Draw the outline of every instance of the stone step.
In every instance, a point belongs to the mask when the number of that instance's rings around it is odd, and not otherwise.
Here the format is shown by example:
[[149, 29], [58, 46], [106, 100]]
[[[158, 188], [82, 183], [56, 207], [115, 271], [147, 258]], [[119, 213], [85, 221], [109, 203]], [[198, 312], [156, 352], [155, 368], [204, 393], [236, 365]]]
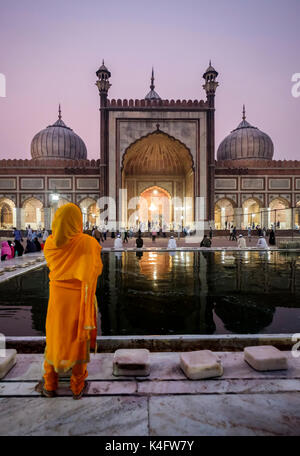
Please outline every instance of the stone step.
[[223, 372], [223, 368], [221, 362], [216, 354], [209, 350], [199, 350], [201, 351], [188, 352], [182, 353], [180, 357], [180, 365], [183, 371], [188, 378], [192, 380], [202, 379], [215, 377], [222, 376]]
[[244, 347], [244, 359], [250, 366], [256, 370], [261, 371], [280, 370], [284, 370], [288, 369], [287, 358], [285, 354], [275, 347], [270, 345], [264, 345], [260, 346]]
[[113, 364], [113, 375], [118, 376], [148, 376], [150, 373], [149, 350], [145, 349], [119, 349], [114, 353]]
[[0, 356], [0, 379], [3, 379], [13, 366], [15, 365], [17, 352], [15, 349], [5, 349], [7, 350], [3, 350], [5, 356]]

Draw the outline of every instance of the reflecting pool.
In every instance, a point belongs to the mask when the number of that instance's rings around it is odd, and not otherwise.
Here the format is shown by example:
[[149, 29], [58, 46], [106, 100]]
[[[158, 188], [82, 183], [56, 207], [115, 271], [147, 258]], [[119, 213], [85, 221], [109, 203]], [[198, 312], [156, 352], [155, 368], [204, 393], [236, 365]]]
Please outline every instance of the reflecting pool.
[[[240, 334], [255, 333], [300, 333], [300, 256], [298, 252], [291, 253], [274, 251], [263, 252], [214, 251], [182, 251], [170, 252], [143, 252], [111, 252], [102, 254], [104, 267], [102, 276], [98, 279], [97, 296], [99, 311], [98, 333], [102, 335], [132, 335], [217, 334], [236, 333]], [[0, 284], [0, 332], [8, 336], [17, 336], [44, 335], [48, 296], [48, 269], [44, 267], [4, 283]]]

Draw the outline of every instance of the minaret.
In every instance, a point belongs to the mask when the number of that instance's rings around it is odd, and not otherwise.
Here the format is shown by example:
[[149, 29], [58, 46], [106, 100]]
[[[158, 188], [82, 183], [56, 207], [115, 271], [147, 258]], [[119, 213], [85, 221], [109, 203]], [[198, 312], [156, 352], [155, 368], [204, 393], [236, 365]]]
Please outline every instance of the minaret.
[[109, 79], [111, 77], [111, 73], [110, 72], [105, 65], [103, 59], [102, 64], [96, 73], [98, 79], [96, 82], [99, 92], [101, 104], [101, 106], [106, 106], [108, 91], [111, 86]]
[[213, 227], [214, 225], [214, 194], [215, 190], [214, 186], [215, 172], [215, 93], [219, 84], [216, 80], [218, 73], [211, 64], [209, 60], [209, 65], [203, 76], [205, 83], [203, 87], [206, 92], [207, 97], [208, 109], [206, 114], [207, 122], [207, 214], [208, 224]]
[[105, 65], [103, 59], [102, 64], [96, 73], [98, 80], [97, 78], [96, 84], [98, 88], [100, 97], [100, 183], [99, 187], [100, 191], [100, 197], [107, 196], [109, 195], [108, 187], [109, 185], [108, 179], [109, 173], [108, 166], [109, 162], [108, 155], [108, 139], [109, 131], [108, 120], [109, 118], [107, 109], [107, 103], [108, 91], [111, 86], [109, 79], [112, 75]]
[[148, 92], [148, 93], [145, 97], [146, 100], [158, 100], [162, 99], [160, 97], [154, 89], [155, 89], [154, 80], [154, 70], [152, 66], [151, 81], [150, 88], [150, 92]]
[[210, 60], [209, 62], [209, 66], [203, 75], [204, 80], [205, 78], [205, 83], [203, 86], [204, 90], [206, 91], [208, 104], [210, 105], [208, 106], [214, 108], [214, 101], [216, 89], [217, 88], [219, 84], [216, 80], [218, 73], [212, 66]]

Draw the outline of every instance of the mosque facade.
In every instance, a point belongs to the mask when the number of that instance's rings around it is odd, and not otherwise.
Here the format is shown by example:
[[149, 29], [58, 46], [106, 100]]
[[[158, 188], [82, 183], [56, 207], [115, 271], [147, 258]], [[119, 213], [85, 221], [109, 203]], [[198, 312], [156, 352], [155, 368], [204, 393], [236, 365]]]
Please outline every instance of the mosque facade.
[[84, 141], [63, 121], [60, 108], [57, 121], [39, 132], [31, 140], [31, 160], [8, 159], [0, 160], [0, 229], [7, 230], [14, 226], [23, 229], [29, 224], [35, 229], [40, 226], [49, 229], [56, 208], [67, 202], [73, 202], [81, 208], [85, 226], [106, 223], [117, 223], [116, 228], [129, 227], [146, 229], [154, 223], [169, 230], [181, 226], [194, 229], [196, 221], [202, 221], [205, 228], [213, 227], [219, 231], [233, 225], [240, 229], [258, 225], [268, 227], [275, 224], [279, 229], [291, 229], [300, 226], [300, 161], [273, 160], [274, 146], [271, 138], [261, 130], [248, 122], [244, 108], [241, 122], [221, 143], [216, 152], [215, 143], [215, 98], [218, 85], [218, 73], [210, 63], [203, 75], [203, 88], [206, 95], [206, 100], [164, 100], [155, 90], [153, 69], [149, 93], [142, 99], [108, 99], [111, 74], [103, 62], [96, 73], [100, 113], [100, 148], [98, 160], [89, 160]]

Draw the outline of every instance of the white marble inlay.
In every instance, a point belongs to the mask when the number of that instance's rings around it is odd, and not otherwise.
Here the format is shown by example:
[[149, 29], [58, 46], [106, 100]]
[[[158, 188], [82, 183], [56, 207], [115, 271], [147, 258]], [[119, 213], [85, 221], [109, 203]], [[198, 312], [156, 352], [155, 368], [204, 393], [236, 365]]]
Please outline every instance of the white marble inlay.
[[112, 436], [116, 435], [123, 436], [148, 435], [148, 420], [147, 399], [142, 397], [101, 396], [103, 397], [83, 397], [80, 401], [75, 401], [70, 397], [59, 397], [54, 399], [41, 397], [35, 398], [4, 398], [0, 399], [0, 435], [8, 435], [78, 436], [82, 435], [90, 436], [95, 435]]
[[149, 401], [150, 436], [176, 436], [180, 435], [187, 436], [230, 436], [283, 435], [300, 435], [300, 393], [281, 393], [279, 394], [256, 394], [212, 395], [182, 396], [167, 396], [151, 397]]

